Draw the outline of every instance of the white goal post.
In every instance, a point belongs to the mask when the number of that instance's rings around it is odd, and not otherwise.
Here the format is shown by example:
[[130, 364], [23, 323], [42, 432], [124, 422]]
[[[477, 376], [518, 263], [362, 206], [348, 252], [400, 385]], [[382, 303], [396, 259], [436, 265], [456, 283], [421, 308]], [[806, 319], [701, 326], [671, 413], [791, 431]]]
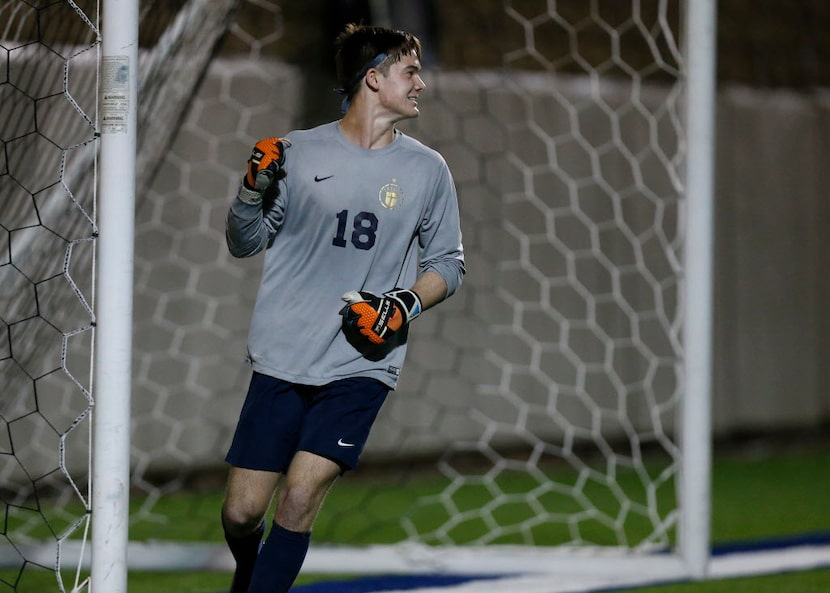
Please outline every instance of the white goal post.
[[127, 592], [127, 550], [129, 527], [133, 306], [138, 78], [139, 0], [104, 0], [102, 7], [103, 16], [99, 92], [100, 166], [97, 253], [96, 329], [92, 461], [92, 518], [90, 591]]
[[716, 1], [710, 0], [703, 2], [688, 2], [686, 22], [687, 100], [685, 127], [687, 138], [685, 177], [686, 200], [685, 265], [684, 365], [685, 373], [682, 433], [683, 444], [682, 487], [680, 493], [681, 516], [679, 549], [690, 574], [695, 577], [705, 577], [710, 553], [711, 511], [711, 435], [713, 320], [715, 106], [716, 90]]

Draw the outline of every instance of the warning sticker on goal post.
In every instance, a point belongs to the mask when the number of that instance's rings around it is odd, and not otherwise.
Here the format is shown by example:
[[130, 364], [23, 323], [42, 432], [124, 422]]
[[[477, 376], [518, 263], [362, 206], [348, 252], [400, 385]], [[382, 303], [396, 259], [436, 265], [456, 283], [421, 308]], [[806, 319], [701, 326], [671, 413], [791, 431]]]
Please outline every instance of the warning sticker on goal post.
[[102, 59], [100, 106], [100, 124], [102, 133], [127, 133], [128, 113], [130, 101], [129, 92], [129, 58], [125, 56], [107, 56]]

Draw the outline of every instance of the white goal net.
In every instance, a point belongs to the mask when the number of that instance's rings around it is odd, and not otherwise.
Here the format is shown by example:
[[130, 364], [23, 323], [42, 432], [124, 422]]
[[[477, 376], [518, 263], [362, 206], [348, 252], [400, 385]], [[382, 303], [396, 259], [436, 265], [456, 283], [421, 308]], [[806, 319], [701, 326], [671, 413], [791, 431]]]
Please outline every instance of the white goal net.
[[[507, 572], [610, 567], [683, 573], [678, 556], [684, 454], [680, 431], [684, 401], [684, 256], [687, 67], [682, 38], [685, 1], [505, 1], [501, 3], [435, 3], [436, 27], [424, 41], [453, 59], [427, 64], [422, 116], [404, 129], [445, 155], [458, 187], [468, 271], [461, 292], [417, 321], [400, 387], [381, 413], [359, 469], [345, 478], [359, 486], [340, 499], [336, 486], [318, 523], [307, 570]], [[232, 260], [223, 246], [223, 217], [252, 144], [258, 139], [337, 116], [339, 102], [332, 94], [329, 111], [310, 115], [306, 84], [330, 75], [307, 46], [331, 42], [293, 3], [266, 0], [214, 3], [190, 0], [182, 3], [142, 2], [136, 231], [131, 480], [131, 562], [143, 568], [228, 568], [218, 517], [226, 451], [249, 377], [243, 361], [248, 319], [258, 283], [259, 261]], [[84, 532], [89, 518], [88, 483], [94, 229], [95, 74], [96, 5], [66, 1], [39, 8], [21, 0], [0, 4], [0, 99], [0, 190], [0, 364], [3, 370], [0, 418], [1, 571], [56, 570], [74, 562], [76, 587], [84, 587]], [[181, 553], [154, 553], [151, 542], [192, 544]], [[351, 545], [368, 546], [384, 558], [380, 566], [364, 546], [356, 556], [340, 555]], [[374, 17], [398, 27], [393, 2]], [[482, 31], [496, 41], [481, 45]], [[213, 48], [228, 26], [220, 51]]]
[[[61, 591], [76, 587], [86, 579], [80, 564], [65, 564], [63, 576], [58, 572], [60, 551], [69, 539], [83, 540], [89, 528], [89, 454], [91, 403], [91, 359], [94, 316], [92, 311], [95, 223], [94, 161], [96, 146], [96, 49], [98, 40], [94, 2], [31, 3], [6, 1], [0, 7], [0, 557], [9, 569], [0, 580], [0, 589], [14, 591], [25, 590], [34, 571], [53, 571]], [[52, 554], [38, 561], [31, 557], [29, 547], [33, 542], [45, 542]]]

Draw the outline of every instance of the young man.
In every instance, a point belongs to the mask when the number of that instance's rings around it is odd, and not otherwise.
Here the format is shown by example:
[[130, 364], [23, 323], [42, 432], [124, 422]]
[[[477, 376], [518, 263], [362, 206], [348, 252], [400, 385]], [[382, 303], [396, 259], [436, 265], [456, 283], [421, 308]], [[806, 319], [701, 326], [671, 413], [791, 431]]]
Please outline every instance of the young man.
[[[336, 40], [338, 77], [342, 84], [344, 118], [315, 128], [261, 141], [253, 150], [246, 175], [228, 213], [226, 233], [230, 253], [242, 258], [266, 250], [262, 278], [250, 328], [248, 347], [253, 376], [227, 459], [230, 469], [222, 519], [228, 544], [237, 562], [231, 593], [278, 593], [290, 590], [307, 553], [312, 525], [327, 492], [338, 476], [356, 465], [377, 414], [389, 391], [395, 388], [405, 356], [408, 324], [422, 312], [455, 293], [465, 272], [456, 193], [448, 167], [441, 155], [395, 129], [396, 122], [419, 116], [418, 99], [425, 86], [420, 74], [421, 45], [411, 33], [350, 24]], [[267, 510], [279, 485], [274, 522], [261, 548]]]

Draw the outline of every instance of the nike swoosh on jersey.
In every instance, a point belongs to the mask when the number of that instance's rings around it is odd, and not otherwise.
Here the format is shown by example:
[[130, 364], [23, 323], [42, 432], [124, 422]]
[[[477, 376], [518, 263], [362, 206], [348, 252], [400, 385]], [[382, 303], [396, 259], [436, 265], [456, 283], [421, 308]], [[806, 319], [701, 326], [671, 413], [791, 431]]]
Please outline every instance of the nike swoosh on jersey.
[[339, 441], [337, 442], [338, 446], [343, 447], [352, 447], [357, 446], [353, 443], [344, 442], [342, 438], [337, 440]]
[[316, 174], [314, 178], [315, 182], [320, 182], [331, 178], [335, 175], [331, 174], [333, 175], [323, 176], [318, 176]]

